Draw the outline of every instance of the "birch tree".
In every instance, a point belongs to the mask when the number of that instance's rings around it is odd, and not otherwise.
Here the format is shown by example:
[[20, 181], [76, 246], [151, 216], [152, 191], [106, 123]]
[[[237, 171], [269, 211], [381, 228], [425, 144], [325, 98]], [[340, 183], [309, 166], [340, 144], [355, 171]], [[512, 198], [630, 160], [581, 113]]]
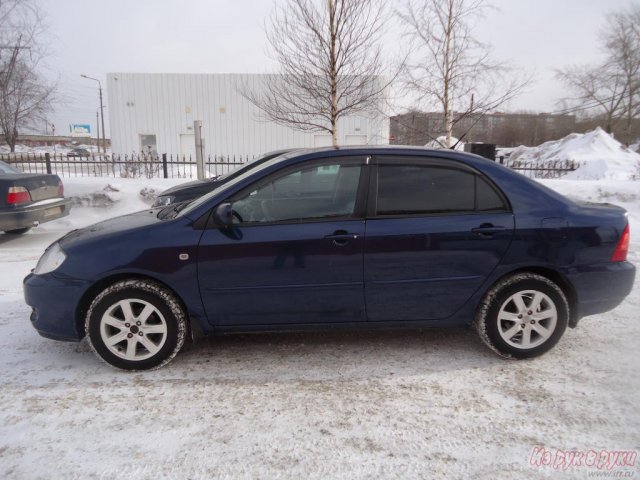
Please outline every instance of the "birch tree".
[[279, 124], [306, 131], [321, 131], [331, 135], [333, 147], [338, 147], [338, 122], [343, 117], [359, 113], [376, 111], [389, 83], [383, 76], [384, 72], [380, 46], [384, 23], [384, 3], [380, 0], [285, 0], [283, 4], [277, 6], [267, 26], [267, 36], [269, 49], [278, 66], [278, 75], [269, 76], [263, 89], [252, 91], [244, 87], [241, 93], [263, 113], [266, 118]]
[[474, 23], [483, 16], [488, 6], [483, 0], [407, 0], [397, 13], [404, 27], [404, 36], [409, 42], [410, 50], [405, 67], [402, 82], [411, 97], [415, 99], [414, 106], [424, 109], [438, 108], [443, 114], [442, 132], [446, 139], [445, 147], [452, 147], [453, 127], [464, 118], [471, 116], [477, 117], [497, 109], [520, 93], [529, 82], [510, 65], [492, 60], [489, 47], [475, 38], [473, 30]]

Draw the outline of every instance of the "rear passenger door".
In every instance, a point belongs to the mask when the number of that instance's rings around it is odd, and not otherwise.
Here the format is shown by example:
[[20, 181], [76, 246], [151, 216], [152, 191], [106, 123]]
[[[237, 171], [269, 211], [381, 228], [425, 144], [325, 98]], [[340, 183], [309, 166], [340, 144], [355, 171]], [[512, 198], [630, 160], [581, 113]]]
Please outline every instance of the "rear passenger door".
[[506, 251], [513, 235], [514, 225], [513, 215], [504, 196], [489, 179], [462, 163], [421, 157], [403, 157], [387, 156], [374, 159], [368, 199], [364, 261], [365, 297], [368, 321], [444, 319], [450, 316], [468, 300], [495, 268]]

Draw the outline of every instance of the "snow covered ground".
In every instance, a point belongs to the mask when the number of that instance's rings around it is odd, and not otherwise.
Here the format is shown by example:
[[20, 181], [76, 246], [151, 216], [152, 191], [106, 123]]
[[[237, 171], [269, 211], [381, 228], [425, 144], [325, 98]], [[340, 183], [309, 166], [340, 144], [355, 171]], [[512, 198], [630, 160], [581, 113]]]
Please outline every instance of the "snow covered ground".
[[[66, 179], [66, 193], [78, 199], [70, 217], [46, 224], [18, 239], [0, 235], [0, 478], [149, 478], [461, 478], [494, 479], [585, 478], [595, 468], [581, 467], [563, 471], [529, 464], [533, 448], [615, 450], [640, 449], [639, 390], [640, 287], [638, 283], [626, 302], [613, 312], [583, 319], [577, 329], [568, 330], [559, 345], [545, 356], [529, 361], [506, 361], [495, 356], [468, 330], [450, 330], [350, 333], [243, 335], [212, 339], [182, 353], [171, 365], [159, 371], [128, 374], [110, 369], [93, 356], [86, 344], [58, 343], [39, 337], [29, 324], [29, 310], [22, 300], [21, 280], [34, 265], [45, 247], [66, 231], [111, 216], [145, 208], [153, 195], [148, 189], [162, 190], [179, 180]], [[640, 262], [640, 182], [555, 180], [544, 183], [573, 197], [620, 204], [629, 210], [632, 228], [631, 261]]]

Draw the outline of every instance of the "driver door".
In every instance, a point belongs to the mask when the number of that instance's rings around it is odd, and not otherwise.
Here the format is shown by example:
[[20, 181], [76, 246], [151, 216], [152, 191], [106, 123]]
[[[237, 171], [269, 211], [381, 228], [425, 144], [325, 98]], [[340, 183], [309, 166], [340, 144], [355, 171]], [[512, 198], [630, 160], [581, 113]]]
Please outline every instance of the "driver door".
[[201, 294], [210, 323], [216, 326], [271, 325], [353, 322], [365, 320], [363, 279], [364, 211], [368, 173], [364, 157], [328, 160], [290, 167], [267, 176], [229, 199], [234, 211], [234, 225], [225, 228], [213, 227], [204, 231], [198, 251], [198, 275]]

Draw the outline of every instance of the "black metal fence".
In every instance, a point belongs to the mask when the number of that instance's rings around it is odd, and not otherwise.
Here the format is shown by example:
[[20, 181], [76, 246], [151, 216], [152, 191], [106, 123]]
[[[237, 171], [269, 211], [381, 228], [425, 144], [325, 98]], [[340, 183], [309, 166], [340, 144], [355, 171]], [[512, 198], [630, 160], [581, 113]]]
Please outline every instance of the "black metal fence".
[[[157, 155], [146, 154], [112, 155], [69, 156], [65, 154], [33, 153], [15, 153], [13, 154], [0, 154], [0, 160], [28, 173], [52, 173], [64, 177], [76, 176], [89, 177], [154, 178], [197, 178], [197, 167], [195, 159], [188, 155], [161, 154]], [[228, 172], [249, 161], [254, 157], [246, 156], [228, 156], [210, 155], [205, 160], [205, 169], [209, 176], [217, 176]]]
[[[63, 177], [75, 176], [92, 177], [105, 176], [127, 178], [197, 178], [197, 168], [195, 159], [188, 155], [163, 154], [159, 155], [142, 154], [116, 155], [67, 156], [66, 154], [32, 153], [16, 154], [0, 154], [0, 160], [10, 164], [27, 173], [53, 173]], [[580, 162], [567, 160], [541, 161], [523, 161], [500, 157], [496, 161], [530, 178], [559, 178], [580, 167]], [[228, 156], [210, 155], [205, 160], [205, 169], [209, 176], [217, 176], [228, 172], [253, 159], [249, 156]]]
[[559, 178], [570, 172], [577, 170], [580, 166], [580, 162], [571, 160], [557, 160], [535, 161], [526, 161], [506, 159], [501, 156], [497, 161], [514, 170], [530, 178], [543, 179], [548, 179]]

